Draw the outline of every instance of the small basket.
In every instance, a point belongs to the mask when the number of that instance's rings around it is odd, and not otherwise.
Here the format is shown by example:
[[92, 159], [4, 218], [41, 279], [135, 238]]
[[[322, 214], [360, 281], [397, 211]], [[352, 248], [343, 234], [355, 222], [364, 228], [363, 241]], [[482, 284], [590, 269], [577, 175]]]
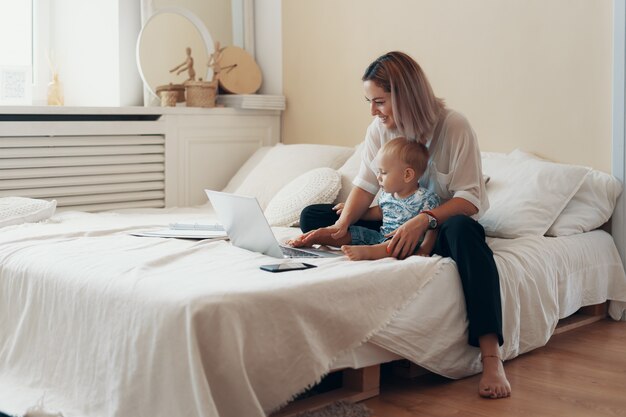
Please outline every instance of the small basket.
[[214, 82], [198, 81], [189, 81], [185, 83], [187, 107], [200, 107], [211, 108], [215, 107], [216, 95], [216, 86]]
[[161, 102], [161, 106], [164, 107], [175, 107], [179, 96], [179, 93], [176, 91], [161, 91], [160, 94]]
[[185, 102], [185, 86], [181, 84], [176, 84], [168, 83], [170, 84], [158, 86], [156, 89], [156, 94], [161, 100], [162, 106], [164, 106], [163, 101], [162, 92], [170, 92], [175, 93], [176, 99], [176, 103]]

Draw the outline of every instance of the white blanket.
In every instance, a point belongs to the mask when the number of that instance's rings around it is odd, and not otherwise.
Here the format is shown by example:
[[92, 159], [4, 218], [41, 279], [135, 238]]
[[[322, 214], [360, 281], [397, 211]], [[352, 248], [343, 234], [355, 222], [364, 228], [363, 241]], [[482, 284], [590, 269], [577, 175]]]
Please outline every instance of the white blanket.
[[326, 373], [336, 355], [357, 346], [386, 325], [446, 263], [447, 259], [414, 257], [401, 261], [391, 259], [369, 262], [351, 262], [343, 258], [310, 260], [319, 268], [278, 274], [258, 270], [261, 264], [276, 263], [275, 259], [232, 247], [229, 243], [134, 237], [127, 234], [137, 224], [163, 225], [180, 217], [71, 213], [56, 216], [54, 222], [5, 228], [0, 235], [0, 411], [20, 414], [43, 398], [45, 409], [62, 412], [66, 416], [182, 416], [259, 417], [285, 403]]
[[[569, 316], [583, 306], [602, 303], [606, 300], [618, 300], [611, 302], [611, 316], [617, 320], [623, 315], [622, 301], [626, 301], [626, 277], [619, 255], [610, 235], [600, 230], [587, 233], [558, 238], [542, 237], [527, 237], [515, 239], [488, 238], [488, 243], [493, 250], [500, 277], [503, 320], [504, 344], [500, 351], [505, 359], [511, 359], [521, 354], [545, 345], [551, 337], [559, 319]], [[432, 280], [421, 289], [416, 301], [411, 303], [383, 329], [368, 341], [393, 352], [439, 374], [453, 378], [460, 378], [482, 371], [478, 349], [467, 346], [467, 317], [462, 288], [456, 267], [452, 264], [442, 266], [436, 280]]]

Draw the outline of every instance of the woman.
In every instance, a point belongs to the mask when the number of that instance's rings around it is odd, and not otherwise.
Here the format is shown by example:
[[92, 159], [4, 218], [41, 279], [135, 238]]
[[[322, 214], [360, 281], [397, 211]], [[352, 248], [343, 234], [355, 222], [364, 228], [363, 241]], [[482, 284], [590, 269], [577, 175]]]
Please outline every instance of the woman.
[[[475, 134], [466, 119], [458, 113], [447, 108], [442, 100], [436, 97], [422, 69], [410, 56], [400, 52], [390, 52], [376, 59], [367, 69], [362, 79], [366, 97], [375, 118], [367, 130], [360, 171], [354, 181], [355, 186], [351, 192], [339, 217], [331, 205], [311, 205], [302, 212], [300, 224], [304, 234], [294, 241], [294, 246], [304, 246], [328, 234], [337, 239], [347, 233], [348, 227], [358, 221], [371, 204], [379, 188], [374, 158], [381, 146], [389, 140], [401, 135], [424, 144], [429, 148], [430, 156], [427, 171], [420, 180], [421, 186], [434, 191], [444, 203], [431, 211], [420, 213], [397, 229], [389, 243], [388, 250], [395, 258], [402, 259], [413, 254], [420, 238], [430, 228], [438, 228], [439, 233], [432, 253], [456, 260], [466, 301], [469, 324], [469, 344], [480, 348], [483, 371], [479, 384], [479, 394], [484, 397], [493, 398], [509, 397], [511, 390], [499, 353], [499, 347], [503, 342], [499, 278], [492, 252], [486, 243], [484, 229], [475, 219], [487, 210], [488, 202], [482, 173], [480, 152]], [[366, 225], [375, 228], [381, 225], [370, 223]]]

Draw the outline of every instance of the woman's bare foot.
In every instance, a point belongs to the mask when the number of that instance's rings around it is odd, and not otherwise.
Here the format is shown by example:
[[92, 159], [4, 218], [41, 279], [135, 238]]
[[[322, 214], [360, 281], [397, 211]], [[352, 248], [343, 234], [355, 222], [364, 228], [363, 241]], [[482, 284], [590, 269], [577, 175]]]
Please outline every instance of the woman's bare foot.
[[373, 260], [380, 259], [391, 256], [386, 252], [387, 243], [383, 244], [375, 245], [345, 245], [341, 246], [341, 249], [346, 256], [351, 260], [355, 261], [358, 260]]
[[504, 370], [503, 364], [499, 357], [495, 355], [482, 356], [483, 372], [479, 384], [479, 395], [486, 398], [496, 399], [509, 397], [511, 394], [511, 387]]

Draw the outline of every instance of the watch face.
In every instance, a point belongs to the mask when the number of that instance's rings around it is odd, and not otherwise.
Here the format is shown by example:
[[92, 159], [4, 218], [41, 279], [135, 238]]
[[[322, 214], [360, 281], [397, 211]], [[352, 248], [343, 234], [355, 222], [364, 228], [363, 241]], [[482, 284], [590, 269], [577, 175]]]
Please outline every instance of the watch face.
[[434, 217], [430, 216], [429, 217], [429, 228], [432, 229], [438, 228], [437, 227], [437, 221]]

